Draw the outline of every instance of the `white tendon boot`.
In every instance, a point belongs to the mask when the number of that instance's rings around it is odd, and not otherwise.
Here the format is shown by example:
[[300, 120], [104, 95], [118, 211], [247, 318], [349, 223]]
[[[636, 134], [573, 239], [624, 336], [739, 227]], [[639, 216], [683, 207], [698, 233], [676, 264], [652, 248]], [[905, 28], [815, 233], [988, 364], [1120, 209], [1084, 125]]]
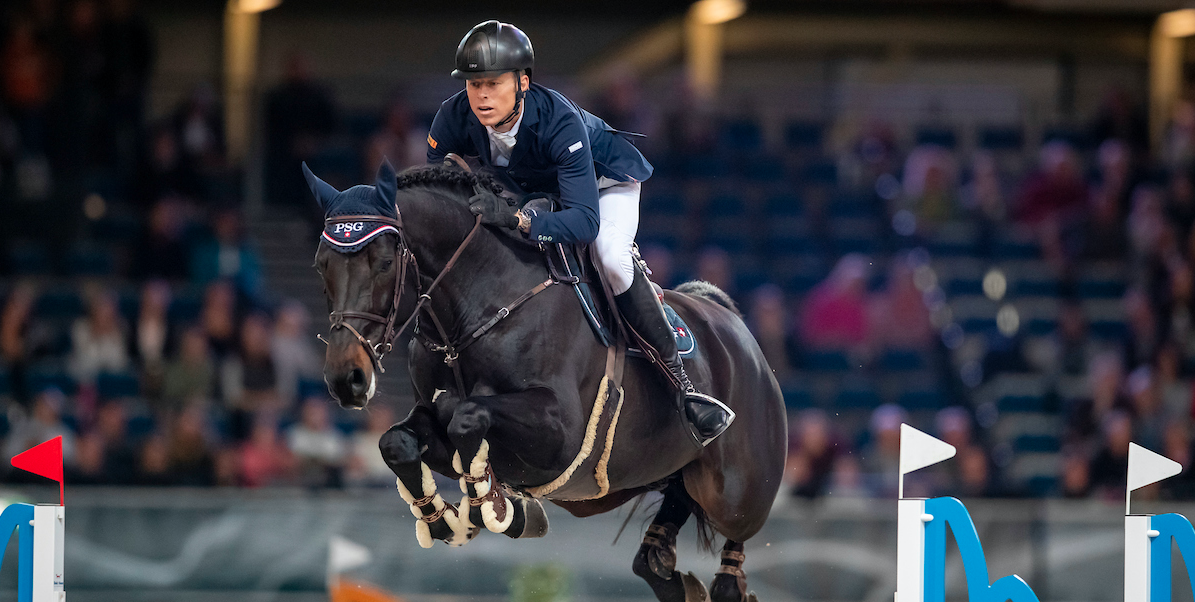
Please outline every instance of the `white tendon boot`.
[[[460, 481], [462, 490], [465, 494], [470, 507], [478, 507], [485, 527], [495, 533], [503, 533], [510, 527], [514, 517], [514, 508], [510, 501], [502, 493], [500, 487], [497, 483], [488, 459], [489, 444], [483, 439], [477, 453], [470, 462], [468, 471], [463, 470], [463, 464], [458, 453], [454, 455], [454, 469], [462, 474]], [[473, 491], [468, 491], [471, 484]]]
[[421, 548], [431, 548], [434, 542], [431, 533], [431, 525], [442, 519], [453, 535], [444, 540], [449, 545], [454, 547], [463, 545], [469, 541], [469, 530], [460, 519], [457, 508], [445, 502], [436, 490], [435, 483], [430, 469], [427, 464], [421, 462], [420, 496], [416, 497], [404, 484], [401, 479], [395, 479], [400, 496], [410, 505], [410, 509], [416, 520], [416, 535]]

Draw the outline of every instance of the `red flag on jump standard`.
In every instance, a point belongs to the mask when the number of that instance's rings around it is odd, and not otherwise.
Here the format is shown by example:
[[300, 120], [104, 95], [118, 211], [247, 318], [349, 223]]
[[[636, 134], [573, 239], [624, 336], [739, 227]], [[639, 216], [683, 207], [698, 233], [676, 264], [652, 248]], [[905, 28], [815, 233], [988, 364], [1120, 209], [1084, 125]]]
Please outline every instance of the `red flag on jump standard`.
[[59, 436], [34, 447], [13, 457], [11, 461], [12, 466], [56, 481], [60, 484], [60, 503], [63, 503], [63, 468], [62, 437]]

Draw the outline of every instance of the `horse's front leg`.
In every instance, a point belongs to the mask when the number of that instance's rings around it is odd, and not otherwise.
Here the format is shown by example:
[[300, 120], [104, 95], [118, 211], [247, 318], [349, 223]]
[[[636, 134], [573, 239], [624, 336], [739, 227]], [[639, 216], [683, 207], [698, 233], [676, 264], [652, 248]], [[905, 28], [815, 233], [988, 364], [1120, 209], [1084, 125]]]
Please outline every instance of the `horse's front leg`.
[[488, 530], [515, 538], [540, 537], [546, 534], [549, 525], [541, 503], [536, 499], [506, 490], [496, 478], [490, 458], [490, 440], [499, 440], [520, 445], [519, 459], [528, 466], [542, 469], [553, 465], [558, 459], [564, 439], [563, 429], [556, 411], [558, 402], [553, 392], [540, 388], [518, 393], [470, 397], [458, 405], [448, 426], [448, 438], [457, 451], [453, 458], [453, 469], [461, 473], [461, 488], [465, 495], [460, 507], [468, 506], [469, 525], [484, 524]]
[[[429, 549], [437, 538], [453, 546], [465, 545], [479, 530], [469, 526], [467, 517], [462, 517], [456, 507], [444, 500], [437, 491], [430, 467], [424, 460], [424, 453], [448, 459], [448, 451], [430, 410], [417, 405], [405, 420], [391, 427], [380, 439], [379, 446], [383, 458], [397, 477], [397, 486], [400, 494], [407, 503], [416, 519], [416, 534], [419, 545]], [[433, 462], [441, 465], [447, 462]]]

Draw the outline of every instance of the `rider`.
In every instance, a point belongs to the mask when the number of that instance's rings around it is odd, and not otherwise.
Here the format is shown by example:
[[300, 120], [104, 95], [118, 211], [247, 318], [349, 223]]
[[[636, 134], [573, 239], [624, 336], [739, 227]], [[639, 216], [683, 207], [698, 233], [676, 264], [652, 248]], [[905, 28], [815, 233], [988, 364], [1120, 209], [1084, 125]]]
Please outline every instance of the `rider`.
[[491, 20], [476, 25], [462, 39], [456, 52], [454, 78], [465, 80], [465, 89], [443, 102], [428, 133], [428, 163], [441, 164], [448, 153], [475, 157], [511, 191], [559, 194], [562, 211], [541, 214], [527, 209], [517, 211], [504, 199], [487, 191], [470, 198], [471, 208], [485, 223], [517, 230], [534, 242], [592, 244], [597, 252], [603, 272], [614, 292], [616, 303], [632, 329], [658, 353], [669, 373], [669, 379], [683, 395], [684, 410], [701, 444], [706, 444], [726, 429], [734, 417], [718, 399], [697, 392], [685, 372], [672, 331], [651, 284], [632, 258], [632, 246], [638, 224], [641, 183], [651, 176], [653, 169], [639, 151], [619, 132], [560, 93], [530, 82], [534, 59], [531, 42], [523, 32], [511, 24]]

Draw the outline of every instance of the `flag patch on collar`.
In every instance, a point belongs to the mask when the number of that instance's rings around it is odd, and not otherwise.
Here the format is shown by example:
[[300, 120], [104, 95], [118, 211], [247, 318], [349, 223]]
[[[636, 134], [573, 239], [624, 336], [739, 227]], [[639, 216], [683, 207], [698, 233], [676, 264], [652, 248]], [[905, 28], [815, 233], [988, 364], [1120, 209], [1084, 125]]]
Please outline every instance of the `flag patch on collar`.
[[367, 243], [375, 237], [387, 231], [397, 233], [397, 229], [393, 226], [382, 222], [365, 220], [361, 221], [324, 224], [326, 225], [321, 238], [336, 250], [345, 253], [350, 253], [358, 251]]
[[572, 145], [568, 147], [570, 154], [575, 152], [581, 149], [583, 145], [582, 141], [578, 141]]
[[438, 145], [437, 141], [432, 137], [430, 133], [429, 132], [427, 139], [427, 141], [429, 145], [432, 149], [436, 149]]

